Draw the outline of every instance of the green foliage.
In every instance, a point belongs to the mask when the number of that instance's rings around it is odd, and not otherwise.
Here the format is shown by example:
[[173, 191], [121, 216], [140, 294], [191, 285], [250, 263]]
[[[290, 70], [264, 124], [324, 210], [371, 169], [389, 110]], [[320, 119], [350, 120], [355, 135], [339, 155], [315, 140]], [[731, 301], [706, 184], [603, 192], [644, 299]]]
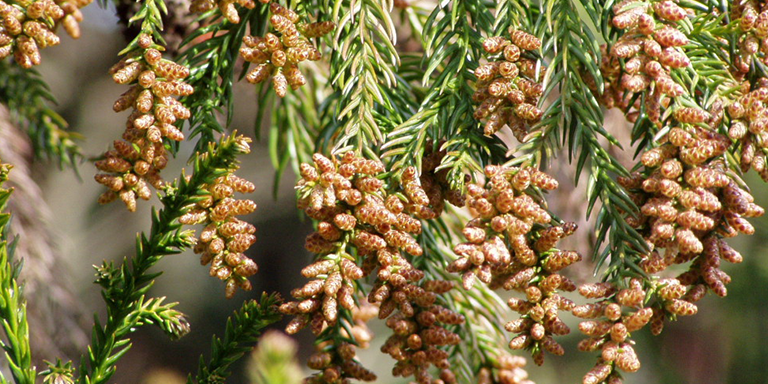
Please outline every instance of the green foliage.
[[[533, 163], [538, 163], [552, 157], [561, 143], [566, 144], [571, 158], [576, 160], [576, 180], [578, 181], [585, 166], [589, 166], [589, 176], [587, 190], [588, 208], [586, 213], [589, 217], [598, 200], [602, 202], [595, 229], [598, 234], [594, 254], [598, 269], [612, 255], [611, 261], [615, 264], [624, 260], [627, 253], [647, 251], [647, 247], [641, 236], [621, 218], [620, 211], [637, 213], [638, 209], [623, 188], [614, 181], [615, 176], [628, 176], [629, 172], [610, 152], [604, 143], [621, 150], [623, 146], [603, 127], [604, 115], [596, 95], [603, 92], [603, 80], [599, 65], [601, 55], [599, 45], [600, 39], [592, 33], [602, 24], [603, 5], [595, 1], [551, 1], [546, 3], [546, 11], [539, 16], [544, 34], [543, 45], [547, 51], [544, 56], [550, 58], [544, 81], [547, 86], [541, 100], [550, 102], [532, 139], [520, 149], [528, 150], [534, 158]], [[598, 86], [595, 93], [589, 87], [589, 81]], [[608, 245], [601, 247], [607, 239]]]
[[[424, 24], [423, 47], [425, 54], [419, 69], [411, 70], [423, 73], [420, 79], [426, 91], [418, 110], [388, 135], [382, 156], [391, 159], [393, 169], [399, 169], [411, 164], [421, 167], [421, 160], [428, 142], [446, 150], [447, 154], [440, 168], [446, 168], [450, 170], [448, 179], [452, 186], [462, 188], [465, 174], [482, 171], [483, 166], [489, 163], [502, 163], [507, 149], [499, 139], [483, 136], [473, 115], [474, 107], [471, 96], [474, 92], [471, 85], [475, 78], [472, 71], [478, 66], [481, 57], [483, 36], [480, 31], [493, 31], [494, 19], [487, 4], [479, 1], [464, 1], [442, 2], [432, 12]], [[417, 64], [414, 59], [408, 63]]]
[[233, 315], [228, 318], [225, 331], [222, 338], [214, 336], [212, 342], [211, 356], [207, 364], [202, 356], [197, 376], [193, 379], [191, 374], [187, 383], [220, 383], [225, 382], [230, 373], [229, 367], [252, 349], [265, 327], [279, 320], [281, 316], [277, 310], [280, 300], [278, 295], [264, 293], [259, 300], [250, 300], [244, 303]]
[[332, 4], [325, 10], [337, 24], [334, 40], [333, 52], [330, 61], [330, 78], [334, 93], [330, 98], [333, 103], [328, 110], [334, 118], [335, 122], [325, 127], [327, 132], [334, 132], [323, 136], [334, 138], [329, 144], [333, 144], [335, 151], [350, 144], [358, 151], [381, 144], [384, 140], [385, 132], [404, 115], [408, 113], [408, 106], [397, 102], [408, 100], [407, 96], [401, 99], [398, 95], [407, 92], [407, 85], [399, 81], [395, 72], [400, 64], [400, 58], [394, 46], [396, 39], [395, 27], [385, 1], [373, 0], [365, 0], [358, 2], [339, 1]]
[[74, 140], [78, 138], [77, 134], [67, 131], [68, 126], [65, 120], [51, 108], [51, 104], [55, 104], [55, 98], [51, 95], [48, 87], [35, 69], [24, 69], [7, 60], [0, 60], [0, 88], [0, 103], [5, 104], [8, 108], [15, 123], [27, 132], [33, 145], [36, 157], [50, 159], [61, 165], [73, 165], [80, 157], [80, 150]]
[[[162, 34], [163, 28], [163, 15], [167, 15], [168, 11], [167, 6], [163, 0], [142, 0], [141, 5], [137, 13], [128, 21], [130, 26], [141, 21], [140, 27], [142, 32], [152, 37], [154, 41], [161, 45], [165, 45]], [[124, 55], [139, 49], [139, 34], [120, 52], [120, 55]]]
[[39, 374], [44, 377], [43, 384], [74, 384], [74, 378], [75, 370], [71, 361], [66, 363], [63, 362], [58, 358], [55, 364], [47, 361], [48, 369]]
[[183, 314], [173, 309], [178, 303], [163, 304], [164, 297], [152, 298], [148, 300], [139, 300], [139, 315], [143, 324], [155, 324], [167, 334], [171, 340], [178, 340], [189, 332], [189, 325]]
[[[526, 299], [506, 305], [521, 313], [520, 324], [537, 324], [540, 338], [521, 325], [515, 349], [532, 351], [535, 363], [543, 363], [543, 350], [563, 354], [552, 337], [558, 310], [570, 310], [575, 304], [555, 293], [577, 287], [557, 272], [581, 256], [559, 250], [547, 238], [567, 231], [554, 213], [528, 214], [547, 209], [543, 173], [560, 156], [575, 164], [575, 180], [586, 177], [586, 217], [596, 216], [593, 261], [605, 285], [585, 289], [606, 289], [594, 317], [612, 329], [592, 336], [591, 343], [612, 342], [628, 356], [633, 343], [627, 334], [645, 326], [652, 315], [663, 322], [698, 311], [691, 296], [703, 287], [724, 296], [726, 275], [718, 275], [720, 257], [736, 263], [741, 257], [722, 240], [738, 232], [754, 232], [744, 218], [764, 213], [744, 196], [750, 195], [739, 173], [749, 169], [744, 156], [764, 156], [755, 168], [767, 181], [764, 95], [746, 96], [751, 87], [767, 89], [763, 24], [750, 41], [740, 8], [753, 3], [640, 1], [636, 3], [589, 0], [494, 1], [474, 0], [440, 1], [432, 9], [386, 0], [298, 0], [285, 5], [297, 12], [296, 34], [313, 21], [330, 21], [336, 24], [332, 36], [312, 39], [325, 58], [311, 63], [293, 58], [308, 82], [279, 99], [267, 81], [256, 87], [256, 136], [268, 122], [267, 143], [277, 185], [288, 166], [303, 177], [298, 189], [319, 229], [306, 248], [320, 250], [314, 261], [338, 268], [317, 274], [282, 313], [299, 314], [291, 326], [296, 330], [310, 323], [320, 347], [313, 364], [322, 370], [310, 382], [372, 376], [355, 359], [357, 310], [372, 282], [383, 298], [406, 285], [382, 315], [396, 334], [390, 346], [402, 375], [425, 375], [429, 365], [449, 365], [460, 382], [474, 382], [483, 371], [499, 376], [508, 338], [503, 331], [505, 305], [492, 286], [525, 291]], [[135, 256], [95, 268], [107, 309], [106, 319], [95, 318], [91, 344], [80, 365], [78, 383], [106, 383], [131, 345], [130, 334], [140, 326], [154, 324], [174, 340], [189, 332], [189, 325], [174, 304], [148, 294], [160, 272], [151, 270], [160, 260], [196, 245], [192, 230], [183, 230], [180, 218], [214, 193], [203, 188], [237, 169], [237, 157], [249, 151], [247, 140], [234, 134], [214, 142], [228, 131], [235, 112], [234, 85], [250, 68], [238, 60], [244, 36], [265, 36], [272, 11], [267, 3], [238, 2], [239, 24], [223, 18], [221, 9], [232, 2], [209, 2], [209, 11], [198, 18], [201, 27], [185, 38], [177, 61], [191, 69], [187, 81], [196, 92], [179, 100], [191, 113], [189, 131], [195, 147], [191, 173], [162, 188], [162, 209], [152, 211], [150, 231], [137, 237]], [[31, 137], [37, 153], [67, 165], [80, 156], [64, 121], [47, 106], [54, 100], [36, 71], [19, 69], [7, 60], [0, 62], [0, 98]], [[247, 302], [229, 318], [223, 337], [213, 337], [210, 359], [201, 358], [197, 376], [189, 376], [188, 383], [224, 383], [232, 367], [279, 317], [279, 296], [263, 294], [260, 300]], [[0, 242], [0, 313], [8, 341], [3, 344], [15, 381], [33, 383], [25, 308], [17, 278], [20, 265], [12, 262], [13, 247]], [[525, 103], [502, 89], [496, 106], [523, 119], [519, 106], [536, 107], [535, 118], [526, 118], [526, 132], [515, 131], [517, 142], [501, 133], [484, 134], [479, 108], [493, 80], [524, 95]], [[483, 76], [478, 67], [499, 69], [503, 52], [483, 45], [492, 38], [518, 33], [538, 39], [533, 49], [512, 41], [525, 60], [503, 59], [544, 91], [525, 93], [517, 75]], [[453, 320], [427, 345], [448, 355], [448, 363], [396, 356], [406, 349], [403, 335], [416, 335], [407, 348], [421, 351], [423, 330], [442, 320], [423, 320], [453, 311], [464, 315], [465, 323]], [[155, 39], [154, 48], [162, 49], [163, 15], [168, 12], [163, 0], [144, 0], [130, 22]], [[660, 290], [675, 284], [662, 279], [651, 262], [688, 264], [693, 281], [664, 298]], [[612, 135], [604, 120], [607, 106], [618, 106], [634, 123], [629, 144]], [[656, 161], [645, 159], [632, 168], [616, 155], [632, 146], [638, 154], [655, 154], [680, 168], [676, 176], [663, 176]], [[471, 194], [474, 222], [449, 206], [435, 221], [418, 209], [442, 211], [450, 192]], [[601, 379], [586, 375], [584, 382], [610, 381], [628, 360], [604, 353], [596, 369], [610, 368]], [[659, 28], [640, 33], [631, 17], [622, 28], [618, 17], [629, 9], [644, 11]], [[738, 102], [751, 105], [744, 131], [739, 137], [728, 129], [737, 114], [723, 109]], [[44, 372], [46, 382], [72, 382], [72, 364], [58, 361]], [[703, 200], [712, 193], [720, 208], [706, 209], [679, 200], [683, 189]], [[416, 284], [437, 280], [451, 281], [458, 287], [441, 296]], [[685, 237], [694, 245], [716, 244], [718, 255], [680, 251]], [[710, 148], [674, 144], [669, 136], [674, 128]], [[271, 56], [254, 58], [275, 74], [288, 71]], [[425, 279], [389, 278], [412, 267], [425, 273]], [[508, 252], [509, 265], [490, 265], [498, 246]], [[662, 44], [661, 29], [673, 30], [683, 44]], [[141, 48], [137, 36], [121, 53], [130, 61]], [[446, 154], [423, 174], [426, 152]], [[416, 291], [439, 305], [414, 309]], [[666, 220], [649, 201], [674, 208], [674, 217]], [[690, 182], [709, 170], [718, 186]], [[474, 251], [461, 270], [459, 243]], [[473, 287], [448, 269], [485, 282]], [[418, 237], [419, 252], [401, 251], [405, 244]], [[337, 156], [350, 151], [359, 156], [340, 166]], [[655, 9], [663, 6], [683, 9], [679, 17]], [[629, 315], [646, 321], [628, 332]], [[466, 183], [483, 179], [483, 172], [492, 190]], [[676, 112], [707, 115], [685, 122]], [[413, 198], [422, 186], [431, 186], [428, 197]], [[684, 160], [698, 149], [703, 154], [699, 162]], [[340, 308], [337, 295], [343, 283], [346, 300]], [[295, 47], [280, 47], [271, 46], [269, 56]], [[498, 203], [496, 192], [509, 200], [505, 210]], [[0, 215], [5, 240], [9, 215]], [[0, 209], [8, 199], [8, 191], [0, 189]], [[684, 224], [686, 218], [719, 226]], [[677, 53], [690, 64], [672, 65]], [[663, 244], [656, 224], [667, 226]], [[658, 63], [658, 77], [644, 66]], [[680, 89], [679, 93], [662, 91], [662, 84]], [[530, 274], [522, 284], [506, 283]], [[383, 165], [365, 163], [366, 159], [383, 160]], [[178, 143], [164, 144], [176, 154]], [[356, 203], [349, 193], [353, 189], [360, 194]], [[620, 308], [609, 315], [608, 302]], [[652, 56], [651, 42], [662, 52]], [[611, 50], [618, 46], [627, 50], [620, 55]], [[258, 380], [276, 382], [265, 373]], [[363, 173], [365, 167], [386, 169]], [[453, 336], [463, 342], [451, 346]]]

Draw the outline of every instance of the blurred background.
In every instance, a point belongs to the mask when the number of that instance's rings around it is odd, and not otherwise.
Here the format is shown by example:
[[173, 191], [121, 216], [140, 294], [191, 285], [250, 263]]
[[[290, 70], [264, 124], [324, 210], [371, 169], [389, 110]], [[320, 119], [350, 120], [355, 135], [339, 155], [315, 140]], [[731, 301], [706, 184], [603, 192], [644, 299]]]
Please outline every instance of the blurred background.
[[[238, 293], [233, 300], [224, 299], [224, 284], [208, 275], [208, 268], [200, 266], [198, 257], [190, 252], [167, 257], [155, 268], [164, 272], [150, 293], [182, 303], [176, 308], [187, 314], [193, 331], [174, 343], [154, 327], [143, 327], [133, 335], [133, 347], [118, 365], [114, 383], [185, 383], [187, 374], [196, 372], [200, 354], [208, 354], [212, 334], [222, 334], [226, 318], [246, 299], [258, 297], [261, 291], [276, 291], [288, 298], [290, 290], [303, 284], [299, 271], [312, 257], [303, 248], [304, 237], [312, 231], [310, 223], [300, 221], [295, 209], [294, 174], [283, 176], [277, 198], [272, 196], [274, 173], [264, 143], [255, 143], [251, 154], [244, 157], [240, 176], [256, 182], [257, 190], [250, 198], [260, 206], [248, 219], [257, 227], [258, 241], [249, 252], [261, 269], [252, 279], [254, 291]], [[746, 257], [742, 265], [726, 265], [723, 269], [733, 277], [727, 299], [709, 296], [700, 302], [698, 315], [668, 324], [661, 336], [653, 337], [646, 331], [635, 335], [643, 368], [638, 373], [627, 375], [625, 383], [713, 384], [724, 383], [768, 383], [768, 254], [768, 216], [753, 221], [758, 234], [736, 238], [732, 245]], [[77, 314], [65, 322], [59, 316], [35, 320], [54, 331], [56, 339], [39, 341], [45, 347], [35, 350], [37, 360], [53, 360], [65, 352], [77, 363], [80, 357], [72, 353], [88, 341], [93, 311], [103, 317], [103, 306], [92, 265], [133, 255], [136, 233], [148, 229], [150, 204], [140, 204], [137, 213], [129, 213], [119, 202], [103, 207], [95, 203], [103, 188], [92, 180], [96, 170], [89, 163], [79, 164], [77, 172], [62, 170], [51, 164], [35, 163], [31, 171], [32, 179], [38, 183], [51, 211], [40, 216], [53, 234], [53, 252], [57, 257], [50, 277], [73, 291], [70, 297], [47, 297], [53, 304]], [[85, 8], [82, 38], [76, 41], [64, 36], [61, 45], [43, 50], [42, 73], [59, 102], [57, 109], [83, 138], [79, 143], [87, 157], [100, 155], [122, 133], [127, 113], [114, 114], [111, 104], [126, 88], [113, 82], [107, 72], [125, 43], [112, 9], [101, 9], [95, 3]], [[548, 356], [544, 367], [527, 366], [531, 379], [538, 383], [578, 383], [595, 362], [596, 354], [576, 352], [576, 344], [581, 338], [575, 317], [565, 316], [573, 332], [560, 340], [568, 351], [562, 358]], [[242, 359], [229, 383], [254, 383], [254, 372], [272, 366], [263, 362], [298, 351], [296, 358], [300, 363], [312, 352], [310, 333], [305, 330], [289, 342], [280, 335], [278, 324], [257, 358]], [[572, 169], [560, 170], [561, 187], [550, 199], [551, 209], [567, 220], [583, 222], [584, 202], [581, 192], [565, 181], [572, 178]], [[369, 350], [361, 352], [361, 359], [379, 375], [379, 383], [404, 383], [390, 376], [391, 359], [377, 351], [389, 333], [382, 323], [372, 325], [377, 337]], [[235, 119], [231, 127], [250, 136], [254, 136], [255, 89], [245, 82], [237, 86]], [[163, 173], [168, 180], [177, 175], [191, 153], [185, 148]], [[768, 206], [768, 191], [761, 180], [750, 180], [758, 204]], [[571, 275], [578, 284], [592, 278], [592, 266], [585, 260]], [[587, 241], [590, 225], [582, 222], [576, 246], [585, 256], [590, 254]], [[613, 132], [629, 130], [621, 117], [611, 116], [607, 123]], [[296, 364], [295, 370], [305, 370], [303, 363]], [[304, 377], [302, 373], [286, 382]], [[34, 236], [21, 241], [35, 241]]]

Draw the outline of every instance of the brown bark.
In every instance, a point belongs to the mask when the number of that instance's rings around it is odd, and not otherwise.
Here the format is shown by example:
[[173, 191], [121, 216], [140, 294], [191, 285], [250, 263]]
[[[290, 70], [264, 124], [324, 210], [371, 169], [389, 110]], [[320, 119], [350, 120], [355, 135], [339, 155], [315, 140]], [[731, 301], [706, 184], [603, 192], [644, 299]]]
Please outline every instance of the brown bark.
[[10, 234], [20, 237], [15, 254], [15, 260], [24, 260], [21, 278], [27, 305], [33, 363], [40, 369], [45, 366], [43, 359], [53, 361], [57, 358], [64, 360], [77, 359], [88, 341], [86, 332], [87, 318], [83, 316], [82, 307], [72, 289], [69, 267], [57, 247], [54, 234], [55, 223], [31, 168], [33, 157], [33, 151], [27, 135], [11, 123], [7, 108], [0, 104], [0, 161], [13, 165], [7, 186], [15, 189], [8, 204], [12, 216]]

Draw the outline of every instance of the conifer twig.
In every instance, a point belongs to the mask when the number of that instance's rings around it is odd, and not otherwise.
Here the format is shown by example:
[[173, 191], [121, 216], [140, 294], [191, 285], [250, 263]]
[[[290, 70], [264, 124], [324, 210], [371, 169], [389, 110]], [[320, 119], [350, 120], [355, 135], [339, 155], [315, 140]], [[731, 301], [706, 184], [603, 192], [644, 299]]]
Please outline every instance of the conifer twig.
[[392, 170], [397, 170], [413, 164], [420, 168], [427, 140], [431, 138], [434, 145], [442, 139], [447, 139], [440, 147], [448, 152], [440, 168], [446, 168], [450, 170], [448, 179], [454, 187], [462, 187], [465, 173], [480, 172], [489, 161], [499, 163], [505, 158], [506, 147], [499, 139], [485, 137], [477, 127], [477, 123], [472, 114], [474, 109], [471, 96], [474, 91], [469, 84], [475, 80], [473, 72], [477, 67], [482, 47], [480, 31], [493, 31], [493, 18], [486, 4], [472, 0], [440, 3], [425, 22], [423, 47], [426, 52], [423, 63], [424, 71], [421, 81], [427, 90], [417, 112], [400, 124], [388, 135], [386, 144], [382, 145], [383, 157], [392, 159]]
[[[612, 254], [612, 261], [623, 260], [623, 255], [630, 251], [626, 248], [628, 241], [636, 251], [647, 251], [647, 246], [641, 236], [632, 228], [623, 222], [621, 211], [633, 214], [639, 211], [627, 193], [613, 178], [617, 176], [629, 176], [628, 170], [610, 154], [597, 139], [602, 136], [611, 145], [621, 148], [620, 144], [603, 126], [603, 114], [599, 101], [588, 85], [590, 81], [594, 82], [598, 94], [603, 92], [603, 80], [598, 62], [601, 56], [597, 38], [590, 32], [601, 24], [602, 7], [598, 2], [576, 0], [572, 1], [551, 1], [547, 7], [548, 12], [541, 19], [547, 21], [544, 47], [551, 47], [552, 60], [546, 74], [544, 99], [551, 95], [556, 97], [544, 113], [537, 138], [530, 144], [549, 154], [560, 139], [557, 127], [561, 127], [563, 134], [562, 141], [568, 143], [569, 155], [576, 158], [576, 175], [577, 181], [588, 162], [590, 175], [587, 188], [588, 207], [586, 213], [589, 217], [598, 199], [602, 203], [595, 226], [598, 235], [594, 253], [599, 266]], [[600, 253], [601, 246], [607, 237], [610, 244]], [[592, 17], [585, 20], [580, 13], [581, 8]], [[547, 138], [550, 133], [554, 138]]]
[[228, 318], [224, 335], [220, 338], [214, 336], [212, 342], [212, 348], [210, 360], [207, 364], [201, 356], [198, 373], [193, 381], [191, 374], [188, 380], [188, 384], [199, 383], [219, 383], [224, 381], [229, 374], [228, 370], [231, 364], [238, 360], [251, 349], [258, 339], [265, 327], [279, 320], [281, 316], [277, 309], [280, 299], [278, 295], [274, 294], [269, 295], [264, 293], [259, 301], [253, 300], [245, 302], [238, 311]]
[[396, 118], [402, 115], [394, 95], [404, 85], [399, 82], [395, 72], [400, 63], [400, 58], [394, 45], [397, 41], [395, 26], [391, 18], [391, 2], [379, 0], [366, 0], [355, 2], [339, 1], [329, 12], [337, 25], [334, 50], [331, 60], [331, 83], [335, 92], [332, 97], [336, 102], [334, 114], [339, 123], [329, 125], [337, 138], [333, 141], [334, 151], [352, 144], [359, 152], [362, 148], [383, 143], [386, 128], [390, 119], [386, 114], [390, 113]]
[[[191, 231], [183, 231], [178, 220], [198, 199], [197, 192], [204, 184], [212, 182], [216, 178], [232, 171], [236, 166], [236, 157], [249, 151], [246, 138], [233, 136], [223, 138], [218, 146], [209, 145], [208, 151], [195, 157], [192, 176], [187, 180], [183, 175], [173, 186], [167, 188], [165, 196], [161, 198], [164, 208], [159, 211], [153, 211], [151, 228], [148, 236], [143, 234], [137, 238], [136, 255], [129, 261], [125, 258], [121, 267], [116, 267], [111, 263], [105, 263], [97, 269], [98, 275], [97, 281], [103, 288], [103, 296], [107, 304], [107, 317], [104, 326], [97, 318], [94, 326], [91, 346], [81, 365], [79, 383], [105, 383], [114, 372], [116, 362], [131, 346], [128, 336], [137, 326], [148, 322], [143, 297], [151, 287], [159, 273], [148, 273], [149, 269], [166, 255], [177, 254], [194, 243]], [[171, 328], [183, 333], [184, 327]]]

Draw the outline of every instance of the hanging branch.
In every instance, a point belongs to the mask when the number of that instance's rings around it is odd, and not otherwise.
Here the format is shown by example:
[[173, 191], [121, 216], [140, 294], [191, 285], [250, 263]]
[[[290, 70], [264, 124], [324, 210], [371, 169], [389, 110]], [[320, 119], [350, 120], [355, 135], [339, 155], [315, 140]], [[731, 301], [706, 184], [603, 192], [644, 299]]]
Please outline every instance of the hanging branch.
[[[602, 79], [598, 65], [600, 56], [599, 42], [591, 31], [598, 22], [599, 4], [577, 1], [551, 1], [546, 4], [546, 11], [538, 15], [538, 29], [543, 36], [544, 57], [550, 58], [544, 76], [545, 87], [541, 101], [549, 104], [538, 127], [541, 131], [536, 141], [536, 163], [546, 162], [558, 148], [561, 141], [568, 144], [570, 158], [578, 158], [578, 170], [580, 171], [588, 157], [591, 144], [583, 142], [585, 137], [601, 135], [614, 145], [618, 145], [615, 139], [603, 129], [603, 115], [597, 99], [589, 88], [586, 81], [602, 86]], [[591, 15], [592, 19], [582, 20], [578, 10], [586, 6], [586, 14]], [[602, 92], [602, 88], [598, 88], [597, 92]]]
[[[448, 179], [454, 188], [463, 186], [465, 173], [481, 172], [484, 165], [494, 159], [498, 164], [505, 156], [506, 148], [500, 140], [483, 136], [473, 116], [472, 95], [474, 91], [469, 84], [475, 80], [473, 72], [477, 68], [482, 48], [482, 36], [478, 31], [492, 31], [494, 22], [489, 10], [483, 2], [470, 1], [440, 2], [425, 24], [424, 35], [425, 58], [423, 63], [424, 71], [422, 82], [427, 91], [417, 112], [388, 135], [386, 144], [382, 148], [385, 152], [382, 157], [392, 158], [392, 170], [397, 171], [412, 163], [421, 169], [421, 162], [428, 140], [447, 152], [440, 168], [450, 169]], [[447, 139], [444, 143], [437, 144], [441, 139]]]
[[[599, 266], [612, 254], [612, 260], [623, 260], [626, 253], [631, 251], [626, 248], [627, 242], [634, 250], [647, 251], [647, 246], [639, 234], [623, 222], [622, 212], [633, 213], [639, 211], [627, 193], [612, 177], [619, 176], [628, 176], [629, 172], [614, 158], [598, 140], [601, 136], [614, 146], [621, 147], [617, 140], [603, 128], [603, 115], [598, 99], [590, 88], [590, 83], [598, 94], [604, 92], [602, 86], [604, 81], [598, 64], [601, 56], [597, 37], [590, 32], [602, 24], [599, 16], [603, 14], [603, 8], [598, 2], [588, 1], [553, 1], [548, 9], [552, 10], [545, 15], [548, 21], [547, 34], [549, 40], [543, 44], [550, 47], [554, 56], [546, 76], [549, 80], [545, 92], [546, 96], [558, 93], [542, 119], [543, 135], [554, 125], [562, 125], [565, 137], [561, 139], [568, 142], [569, 156], [577, 158], [576, 177], [578, 181], [585, 165], [589, 162], [590, 174], [587, 189], [588, 207], [586, 215], [590, 215], [598, 198], [602, 203], [595, 227], [598, 235], [595, 247], [595, 257]], [[583, 9], [591, 18], [586, 24], [579, 13]], [[609, 243], [600, 254], [600, 248], [607, 236]], [[549, 138], [541, 137], [540, 141], [544, 142]], [[556, 132], [554, 138], [559, 139]]]
[[[659, 96], [665, 92], [673, 96], [670, 108], [697, 107], [709, 109], [717, 98], [732, 93], [736, 85], [729, 75], [723, 55], [723, 44], [711, 33], [718, 29], [719, 18], [709, 16], [704, 7], [698, 16], [690, 20], [683, 18], [676, 24], [687, 39], [679, 44], [686, 44], [687, 61], [692, 64], [672, 67], [668, 82], [661, 81], [654, 94], [647, 90], [623, 96], [616, 104], [623, 109], [634, 105], [639, 107], [626, 115], [634, 121], [632, 139], [637, 145], [637, 153], [656, 146], [660, 137], [669, 132], [670, 127], [660, 125]], [[638, 265], [643, 255], [647, 255], [650, 250], [637, 231], [620, 217], [628, 213], [635, 218], [639, 212], [634, 204], [628, 204], [627, 198], [617, 198], [618, 194], [627, 196], [623, 188], [614, 182], [603, 184], [593, 171], [588, 190], [598, 191], [601, 185], [607, 185], [609, 189], [605, 195], [612, 204], [603, 204], [598, 215], [597, 227], [598, 231], [597, 242], [598, 247], [607, 237], [610, 243], [600, 253], [596, 247], [597, 270], [610, 258], [610, 266], [605, 272], [605, 277], [614, 278], [621, 276], [643, 276], [642, 270]], [[602, 72], [608, 76], [616, 76], [613, 69], [617, 63], [607, 64], [618, 53], [626, 47], [626, 43], [619, 40], [610, 48], [609, 58], [604, 59]], [[631, 90], [640, 90], [636, 77], [623, 74], [620, 80], [622, 87], [628, 86]], [[604, 32], [605, 39], [617, 35], [620, 29], [604, 23], [609, 33]], [[606, 89], [603, 96], [607, 101], [614, 97], [615, 88]], [[665, 35], [657, 32], [655, 36], [663, 42], [673, 38], [669, 32]], [[626, 177], [626, 170], [619, 165], [617, 175]], [[678, 84], [674, 90], [668, 90], [669, 84]], [[590, 208], [594, 203], [594, 197], [590, 194]], [[610, 10], [604, 10], [602, 14], [610, 16]], [[607, 79], [595, 85], [608, 84]], [[695, 97], [700, 92], [705, 98]], [[617, 77], [609, 81], [620, 81]], [[612, 159], [601, 156], [602, 160]], [[623, 22], [619, 17], [619, 26]]]
[[194, 93], [194, 88], [183, 81], [189, 74], [189, 69], [172, 61], [162, 58], [162, 53], [165, 49], [165, 43], [161, 34], [163, 27], [162, 16], [168, 13], [165, 3], [161, 0], [147, 0], [142, 2], [138, 11], [129, 20], [130, 25], [140, 24], [141, 32], [119, 54], [125, 56], [109, 70], [115, 83], [131, 86], [113, 103], [113, 111], [120, 112], [131, 109], [122, 139], [113, 141], [112, 149], [105, 152], [93, 165], [102, 172], [96, 175], [94, 179], [108, 189], [97, 199], [101, 205], [121, 199], [132, 213], [137, 207], [137, 198], [148, 201], [152, 196], [150, 186], [160, 190], [165, 186], [160, 173], [168, 164], [169, 150], [177, 145], [172, 143], [184, 140], [184, 134], [173, 124], [190, 118], [190, 110], [173, 97], [187, 96]]
[[[640, 162], [631, 176], [618, 179], [640, 206], [639, 214], [624, 213], [624, 223], [637, 230], [647, 245], [646, 251], [632, 247], [631, 253], [619, 258], [612, 254], [606, 282], [580, 286], [581, 295], [600, 301], [573, 308], [574, 315], [590, 320], [580, 322], [579, 329], [589, 337], [578, 344], [581, 351], [600, 351], [601, 356], [593, 369], [584, 376], [584, 382], [594, 383], [619, 379], [622, 372], [636, 372], [640, 367], [640, 362], [632, 346], [631, 334], [648, 325], [655, 336], [661, 333], [666, 321], [696, 314], [698, 301], [710, 291], [721, 297], [726, 296], [731, 277], [720, 269], [721, 261], [740, 263], [744, 258], [724, 240], [740, 233], [751, 235], [756, 231], [746, 218], [763, 216], [765, 210], [757, 205], [741, 179], [730, 168], [744, 164], [729, 156], [729, 147], [749, 146], [749, 134], [761, 130], [749, 120], [766, 112], [762, 106], [752, 102], [763, 97], [764, 89], [739, 97], [743, 89], [732, 79], [726, 40], [718, 35], [723, 16], [709, 6], [697, 3], [657, 2], [621, 2], [612, 7], [611, 24], [619, 35], [602, 62], [602, 70], [607, 79], [604, 103], [619, 107], [635, 125], [633, 137], [640, 142]], [[659, 274], [677, 263], [689, 269], [673, 278], [665, 278]]]
[[400, 123], [399, 119], [409, 114], [408, 107], [397, 100], [408, 100], [408, 97], [398, 97], [397, 94], [407, 94], [407, 86], [397, 78], [396, 71], [400, 64], [400, 58], [394, 45], [397, 39], [395, 27], [390, 15], [392, 4], [385, 0], [364, 0], [356, 2], [341, 1], [334, 5], [331, 14], [337, 25], [334, 48], [330, 63], [331, 69], [330, 78], [334, 93], [329, 100], [333, 102], [333, 108], [328, 108], [336, 122], [327, 126], [321, 137], [332, 139], [319, 145], [323, 147], [332, 145], [334, 152], [351, 144], [357, 151], [383, 143], [387, 131], [391, 130], [391, 126]]

